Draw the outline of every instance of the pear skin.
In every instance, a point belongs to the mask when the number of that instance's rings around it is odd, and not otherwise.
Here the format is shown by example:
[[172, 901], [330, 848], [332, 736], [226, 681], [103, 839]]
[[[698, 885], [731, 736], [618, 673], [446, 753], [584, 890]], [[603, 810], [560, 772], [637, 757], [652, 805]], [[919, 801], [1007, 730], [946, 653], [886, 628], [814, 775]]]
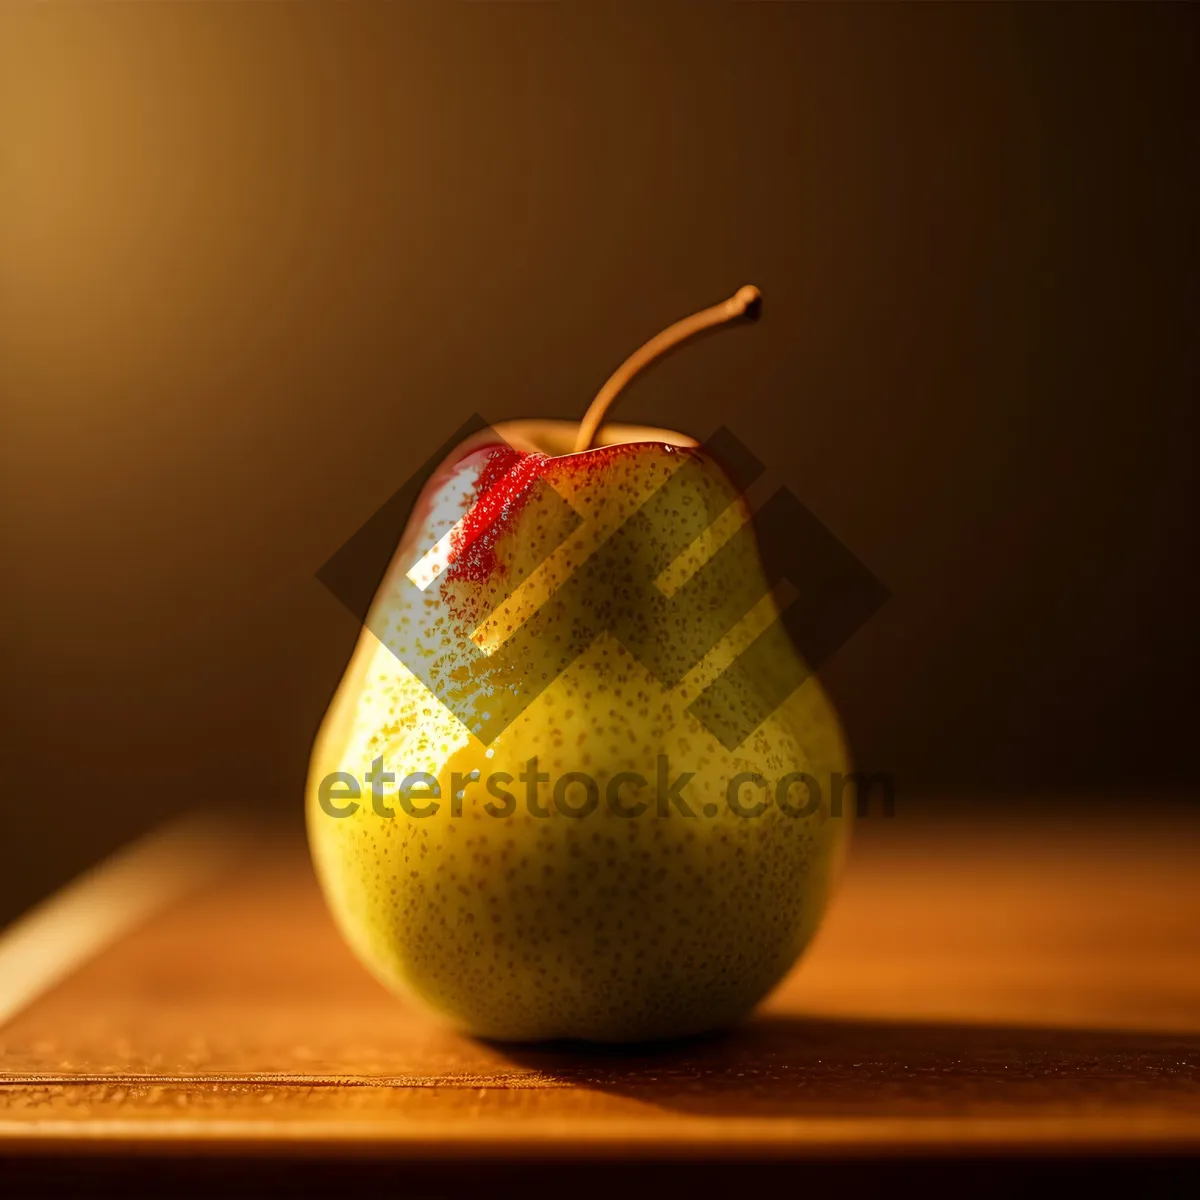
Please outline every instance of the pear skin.
[[[465, 442], [430, 480], [414, 512], [314, 744], [307, 791], [307, 824], [317, 874], [338, 927], [359, 958], [382, 982], [478, 1036], [519, 1041], [566, 1038], [619, 1042], [688, 1035], [727, 1026], [747, 1014], [791, 968], [817, 929], [838, 872], [851, 822], [831, 813], [828, 786], [812, 806], [798, 788], [790, 815], [774, 802], [747, 816], [767, 793], [746, 782], [741, 814], [727, 803], [736, 776], [775, 783], [798, 772], [826, 782], [850, 768], [838, 717], [816, 678], [811, 676], [732, 750], [687, 711], [690, 703], [779, 612], [767, 589], [753, 537], [737, 536], [748, 512], [723, 469], [689, 438], [667, 431], [608, 425], [600, 444], [573, 454], [575, 424], [524, 421]], [[781, 672], [805, 673], [798, 660], [779, 662]], [[654, 501], [671, 481], [670, 503]], [[419, 566], [426, 590], [410, 585]]]

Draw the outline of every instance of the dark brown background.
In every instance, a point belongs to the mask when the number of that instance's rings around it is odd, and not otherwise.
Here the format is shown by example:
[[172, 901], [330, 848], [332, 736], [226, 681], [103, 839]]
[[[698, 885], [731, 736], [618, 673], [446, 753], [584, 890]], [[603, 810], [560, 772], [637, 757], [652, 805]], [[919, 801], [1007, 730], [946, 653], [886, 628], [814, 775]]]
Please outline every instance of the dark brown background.
[[0, 919], [135, 832], [196, 803], [299, 811], [307, 747], [357, 631], [313, 572], [468, 414], [576, 416], [619, 359], [664, 324], [752, 280], [767, 297], [761, 325], [703, 341], [642, 381], [623, 401], [623, 415], [704, 434], [724, 420], [888, 584], [895, 598], [826, 669], [862, 765], [896, 774], [901, 800], [926, 794], [1176, 792], [1196, 782], [1194, 450], [1197, 377], [1196, 9], [1186, 6], [757, 5], [638, 8], [495, 4], [436, 8], [136, 4], [8, 7], [0, 17], [0, 392], [3, 396], [4, 728]]

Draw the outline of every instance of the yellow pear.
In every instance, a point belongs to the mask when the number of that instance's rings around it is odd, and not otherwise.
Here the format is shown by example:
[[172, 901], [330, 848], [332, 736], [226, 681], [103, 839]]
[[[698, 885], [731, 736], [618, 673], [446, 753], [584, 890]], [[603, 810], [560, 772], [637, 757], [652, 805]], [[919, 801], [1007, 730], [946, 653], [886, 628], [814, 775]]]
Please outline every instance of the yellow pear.
[[597, 398], [582, 424], [527, 420], [501, 424], [467, 439], [431, 477], [416, 505], [317, 738], [310, 767], [306, 815], [314, 861], [333, 916], [351, 947], [378, 979], [478, 1035], [515, 1041], [559, 1038], [628, 1041], [692, 1034], [730, 1024], [749, 1012], [792, 966], [819, 925], [844, 849], [849, 821], [831, 813], [829, 780], [850, 769], [836, 714], [784, 635], [739, 487], [712, 449], [676, 432], [600, 422], [623, 383], [664, 350], [704, 329], [758, 309], [754, 288], [736, 296], [667, 330], [627, 361]]

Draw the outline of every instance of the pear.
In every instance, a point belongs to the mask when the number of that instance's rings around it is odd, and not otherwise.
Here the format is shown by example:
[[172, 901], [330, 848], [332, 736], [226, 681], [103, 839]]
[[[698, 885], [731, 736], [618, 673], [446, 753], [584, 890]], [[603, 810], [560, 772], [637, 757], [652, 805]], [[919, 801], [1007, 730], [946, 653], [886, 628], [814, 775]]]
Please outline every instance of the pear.
[[671, 430], [600, 424], [616, 393], [645, 365], [687, 337], [758, 308], [757, 291], [746, 287], [730, 300], [669, 328], [622, 365], [582, 422], [509, 421], [468, 438], [436, 471], [419, 498], [314, 745], [307, 792], [308, 831], [317, 874], [336, 923], [359, 958], [383, 983], [478, 1036], [517, 1041], [569, 1038], [618, 1043], [687, 1035], [727, 1026], [747, 1014], [793, 965], [818, 927], [842, 860], [849, 822], [831, 814], [828, 788], [805, 791], [799, 780], [825, 781], [850, 767], [836, 713], [785, 637], [748, 677], [729, 668], [779, 617], [736, 479], [710, 448]]

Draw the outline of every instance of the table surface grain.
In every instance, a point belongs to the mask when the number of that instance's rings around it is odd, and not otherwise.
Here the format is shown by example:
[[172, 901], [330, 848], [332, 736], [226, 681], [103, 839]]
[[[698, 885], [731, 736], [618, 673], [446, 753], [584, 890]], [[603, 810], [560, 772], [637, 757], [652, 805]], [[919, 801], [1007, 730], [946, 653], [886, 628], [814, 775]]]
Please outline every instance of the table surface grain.
[[221, 877], [151, 916], [0, 1025], [0, 1155], [17, 1156], [94, 1152], [151, 1155], [203, 1144], [233, 1154], [366, 1154], [406, 1158], [711, 1160], [998, 1153], [1079, 1154], [1200, 1153], [1200, 826], [1128, 813], [1071, 819], [870, 821], [860, 823], [842, 887], [814, 947], [754, 1018], [731, 1033], [652, 1048], [514, 1047], [472, 1041], [392, 998], [356, 964], [330, 924], [300, 840], [258, 837]]

